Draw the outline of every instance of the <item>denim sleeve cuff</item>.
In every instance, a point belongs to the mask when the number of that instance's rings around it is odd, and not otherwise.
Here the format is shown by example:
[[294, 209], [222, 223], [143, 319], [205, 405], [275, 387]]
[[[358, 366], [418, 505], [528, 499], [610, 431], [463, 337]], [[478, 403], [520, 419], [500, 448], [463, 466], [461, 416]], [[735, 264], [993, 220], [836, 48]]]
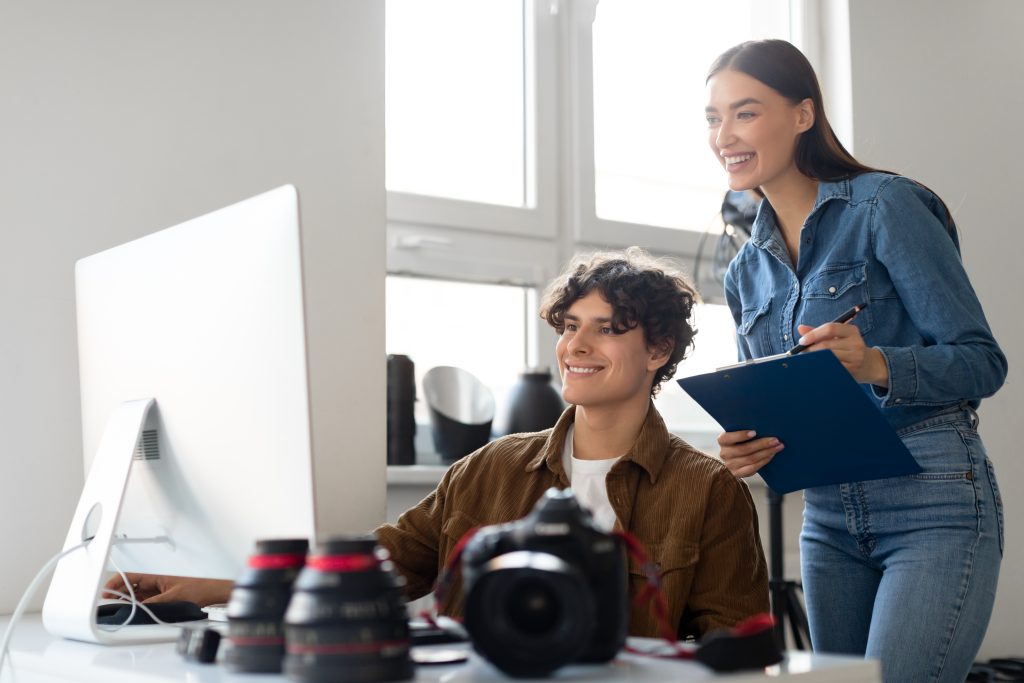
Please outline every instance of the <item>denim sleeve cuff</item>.
[[881, 407], [892, 407], [912, 402], [917, 395], [918, 381], [916, 359], [911, 348], [905, 347], [876, 347], [882, 354], [886, 362], [889, 378], [889, 384], [888, 389], [877, 386], [872, 387], [874, 395], [881, 400]]

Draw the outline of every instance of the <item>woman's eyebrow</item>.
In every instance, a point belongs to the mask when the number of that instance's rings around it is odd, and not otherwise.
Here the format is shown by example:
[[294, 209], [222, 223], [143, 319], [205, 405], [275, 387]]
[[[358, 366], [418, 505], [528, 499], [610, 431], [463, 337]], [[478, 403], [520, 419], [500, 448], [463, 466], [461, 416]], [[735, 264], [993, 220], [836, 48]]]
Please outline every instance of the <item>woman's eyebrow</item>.
[[[751, 97], [747, 97], [729, 105], [730, 110], [734, 110], [750, 104], [763, 104], [760, 100]], [[713, 113], [718, 111], [716, 107], [708, 106], [705, 109], [706, 113]]]
[[750, 104], [763, 104], [760, 100], [752, 97], [748, 97], [740, 100], [730, 105], [730, 109], [734, 110]]

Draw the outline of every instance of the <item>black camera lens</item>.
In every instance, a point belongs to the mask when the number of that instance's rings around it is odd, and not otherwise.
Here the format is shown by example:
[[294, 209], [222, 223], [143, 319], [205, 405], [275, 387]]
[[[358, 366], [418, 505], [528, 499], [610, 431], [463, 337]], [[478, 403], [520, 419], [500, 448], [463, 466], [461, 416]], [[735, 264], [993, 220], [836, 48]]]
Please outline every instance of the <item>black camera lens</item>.
[[557, 556], [541, 552], [517, 551], [494, 557], [480, 568], [465, 602], [465, 624], [476, 649], [502, 671], [514, 677], [543, 677], [569, 662], [581, 659], [592, 640], [596, 611], [587, 579], [574, 567]]
[[629, 614], [626, 554], [622, 540], [595, 527], [591, 516], [580, 507], [571, 490], [551, 489], [539, 500], [530, 514], [515, 522], [484, 527], [469, 540], [462, 555], [465, 587], [465, 626], [477, 651], [508, 675], [518, 677], [543, 677], [569, 662], [606, 662], [612, 660], [626, 642]]
[[328, 540], [309, 559], [295, 583], [292, 598], [285, 615], [286, 652], [283, 671], [293, 680], [311, 683], [342, 681], [354, 683], [407, 680], [415, 675], [410, 653], [410, 635], [403, 591], [404, 580], [396, 575], [385, 550], [377, 546], [374, 536], [339, 537]]
[[521, 578], [514, 590], [518, 595], [518, 599], [508, 607], [508, 619], [511, 626], [522, 632], [542, 635], [554, 632], [564, 616], [562, 612], [562, 605], [554, 592], [551, 583], [538, 576], [527, 574]]
[[258, 540], [254, 554], [250, 556], [247, 568], [234, 585], [227, 608], [229, 648], [225, 656], [227, 667], [236, 672], [280, 673], [285, 650], [284, 643], [283, 618], [291, 595], [292, 585], [304, 565], [309, 543], [304, 539]]

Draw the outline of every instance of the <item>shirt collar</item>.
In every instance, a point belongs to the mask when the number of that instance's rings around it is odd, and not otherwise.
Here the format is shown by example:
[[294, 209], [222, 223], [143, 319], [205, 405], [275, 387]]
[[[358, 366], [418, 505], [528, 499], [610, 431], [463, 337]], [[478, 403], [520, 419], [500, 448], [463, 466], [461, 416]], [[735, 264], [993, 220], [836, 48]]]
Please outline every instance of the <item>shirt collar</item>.
[[[646, 471], [652, 484], [656, 482], [668, 453], [669, 435], [663, 420], [651, 400], [644, 422], [636, 439], [629, 451], [622, 457], [623, 461], [632, 461]], [[549, 434], [540, 453], [527, 464], [526, 471], [534, 471], [544, 465], [556, 475], [564, 476], [564, 469], [562, 465], [562, 455], [566, 435], [575, 418], [576, 406], [569, 406], [563, 413]]]
[[[774, 210], [768, 201], [761, 201], [751, 231], [751, 240], [757, 247], [762, 248], [772, 236], [776, 227], [776, 219]], [[835, 181], [819, 181], [817, 196], [809, 216], [813, 216], [824, 204], [834, 199], [842, 199], [849, 202], [852, 196], [849, 178], [843, 178]]]

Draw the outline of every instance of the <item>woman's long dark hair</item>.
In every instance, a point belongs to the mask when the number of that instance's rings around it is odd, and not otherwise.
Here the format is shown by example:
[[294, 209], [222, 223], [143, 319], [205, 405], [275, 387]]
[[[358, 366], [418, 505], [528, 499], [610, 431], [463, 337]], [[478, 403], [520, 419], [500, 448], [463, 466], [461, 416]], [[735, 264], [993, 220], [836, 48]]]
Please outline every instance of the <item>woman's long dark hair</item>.
[[[795, 105], [809, 98], [812, 102], [815, 116], [813, 126], [800, 135], [794, 155], [796, 167], [804, 175], [815, 180], [834, 181], [853, 177], [866, 172], [893, 173], [864, 165], [851, 155], [838, 139], [826, 117], [821, 90], [814, 69], [803, 53], [786, 40], [767, 39], [740, 43], [721, 54], [714, 62], [709, 70], [706, 82], [722, 70], [730, 69], [746, 74], [771, 88]], [[956, 229], [951, 212], [939, 196], [922, 184], [913, 181], [933, 194], [946, 211], [948, 232], [955, 236]]]

